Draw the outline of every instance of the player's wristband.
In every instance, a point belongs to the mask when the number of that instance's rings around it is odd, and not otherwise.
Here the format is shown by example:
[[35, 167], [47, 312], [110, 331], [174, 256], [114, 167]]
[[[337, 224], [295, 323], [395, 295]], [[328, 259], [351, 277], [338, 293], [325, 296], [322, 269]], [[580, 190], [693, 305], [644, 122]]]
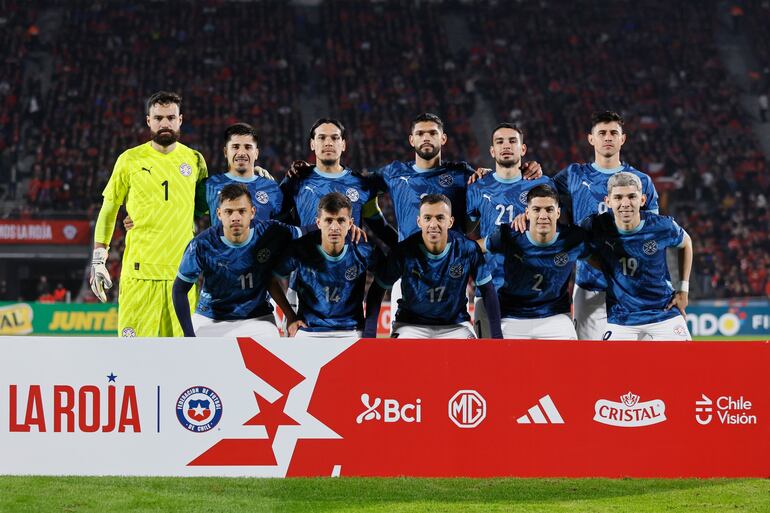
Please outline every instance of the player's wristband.
[[677, 292], [684, 292], [689, 293], [689, 281], [685, 280], [681, 280], [677, 288]]

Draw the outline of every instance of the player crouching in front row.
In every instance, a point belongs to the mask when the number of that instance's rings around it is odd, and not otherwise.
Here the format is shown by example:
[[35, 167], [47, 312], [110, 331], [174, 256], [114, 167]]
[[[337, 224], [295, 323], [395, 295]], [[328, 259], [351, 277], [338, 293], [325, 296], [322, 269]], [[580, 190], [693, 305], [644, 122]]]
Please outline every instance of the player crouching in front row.
[[537, 185], [527, 192], [527, 205], [525, 214], [529, 224], [527, 232], [519, 233], [506, 224], [501, 225], [487, 237], [478, 241], [482, 249], [502, 256], [504, 283], [499, 292], [503, 334], [506, 339], [537, 339], [576, 340], [577, 337], [570, 313], [571, 304], [568, 285], [576, 261], [588, 255], [587, 233], [580, 228], [572, 226], [557, 226], [560, 213], [558, 192], [548, 185]]
[[[583, 225], [591, 234], [593, 254], [591, 264], [602, 268], [609, 283], [606, 297], [608, 316], [607, 329], [604, 340], [692, 340], [684, 316], [688, 301], [689, 279], [693, 257], [692, 241], [686, 232], [670, 217], [639, 211], [646, 200], [639, 177], [627, 172], [619, 172], [610, 178], [607, 185], [608, 195], [605, 201], [613, 211], [589, 217]], [[667, 247], [677, 247], [680, 286], [674, 291], [666, 261]]]
[[[289, 337], [306, 338], [337, 338], [345, 337], [360, 338], [364, 323], [363, 301], [368, 269], [373, 272], [376, 264], [382, 260], [384, 255], [372, 245], [363, 241], [352, 243], [348, 236], [353, 226], [353, 207], [351, 201], [344, 195], [338, 192], [332, 192], [323, 196], [318, 203], [316, 221], [319, 231], [314, 231], [291, 243], [289, 247], [282, 255], [276, 267], [270, 293], [286, 316], [286, 324]], [[287, 300], [280, 281], [288, 277], [294, 271], [292, 287], [298, 293], [298, 310], [295, 314]]]
[[374, 337], [376, 332], [376, 320], [385, 289], [401, 278], [402, 297], [398, 302], [392, 337], [409, 338], [476, 338], [467, 310], [467, 298], [466, 291], [469, 278], [473, 278], [480, 289], [488, 311], [491, 333], [493, 338], [502, 338], [500, 323], [500, 307], [490, 273], [485, 264], [484, 256], [476, 243], [449, 229], [453, 223], [450, 200], [442, 194], [428, 194], [421, 198], [417, 222], [421, 232], [410, 236], [393, 248], [387, 260], [376, 273], [367, 297], [367, 317], [363, 337]]
[[[273, 221], [254, 221], [255, 211], [248, 188], [240, 183], [231, 183], [221, 189], [217, 214], [222, 226], [209, 228], [194, 238], [185, 250], [172, 291], [174, 308], [185, 336], [234, 336], [275, 337], [279, 336], [266, 291], [271, 269], [276, 265], [277, 258], [290, 241], [301, 234], [300, 228]], [[203, 286], [195, 313], [191, 320], [187, 293], [203, 274]]]

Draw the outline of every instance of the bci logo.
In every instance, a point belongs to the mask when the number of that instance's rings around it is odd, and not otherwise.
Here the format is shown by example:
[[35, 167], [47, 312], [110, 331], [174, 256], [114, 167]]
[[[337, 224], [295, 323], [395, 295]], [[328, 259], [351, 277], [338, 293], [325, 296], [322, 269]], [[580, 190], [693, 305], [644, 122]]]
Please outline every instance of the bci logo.
[[394, 423], [400, 421], [410, 423], [421, 423], [421, 399], [416, 399], [414, 403], [405, 403], [402, 405], [398, 400], [392, 399], [382, 399], [378, 397], [370, 398], [369, 393], [362, 393], [360, 398], [365, 410], [357, 416], [356, 423], [360, 424], [366, 421], [382, 421], [386, 423]]

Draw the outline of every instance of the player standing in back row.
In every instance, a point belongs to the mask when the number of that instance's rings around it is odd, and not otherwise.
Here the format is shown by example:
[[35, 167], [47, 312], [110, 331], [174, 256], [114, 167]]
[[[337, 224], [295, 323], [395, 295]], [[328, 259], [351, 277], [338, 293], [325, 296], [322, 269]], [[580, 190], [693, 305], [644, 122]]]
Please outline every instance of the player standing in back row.
[[[588, 141], [594, 149], [594, 163], [573, 163], [553, 177], [561, 197], [561, 206], [566, 218], [571, 220], [572, 224], [579, 226], [589, 215], [606, 213], [609, 208], [605, 201], [607, 193], [607, 183], [611, 176], [622, 171], [631, 173], [639, 177], [647, 200], [642, 209], [658, 214], [658, 204], [657, 195], [651, 177], [621, 161], [620, 151], [627, 138], [623, 128], [623, 118], [615, 112], [607, 111], [593, 114]], [[573, 294], [574, 314], [577, 335], [580, 340], [601, 340], [606, 330], [607, 316], [605, 301], [605, 293], [607, 282], [604, 276], [586, 262], [578, 260], [576, 270], [575, 286]]]
[[207, 176], [206, 164], [202, 154], [178, 142], [182, 122], [181, 97], [174, 93], [161, 91], [148, 98], [146, 122], [151, 131], [151, 141], [125, 151], [118, 158], [111, 176], [103, 192], [104, 200], [96, 222], [91, 277], [91, 289], [102, 302], [106, 301], [104, 289], [113, 286], [105, 265], [118, 211], [125, 200], [127, 213], [132, 217], [135, 226], [127, 234], [123, 257], [119, 298], [118, 331], [121, 336], [182, 336], [183, 332], [175, 316], [172, 304], [172, 287], [183, 252], [194, 234], [194, 216], [197, 192], [202, 202], [202, 188], [197, 187]]

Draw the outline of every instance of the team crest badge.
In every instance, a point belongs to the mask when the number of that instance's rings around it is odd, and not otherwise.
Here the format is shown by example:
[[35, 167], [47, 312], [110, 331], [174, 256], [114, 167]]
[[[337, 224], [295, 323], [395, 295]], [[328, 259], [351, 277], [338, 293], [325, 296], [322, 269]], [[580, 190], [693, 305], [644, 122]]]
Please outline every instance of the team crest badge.
[[351, 281], [355, 280], [358, 275], [358, 270], [356, 266], [352, 266], [348, 268], [347, 268], [345, 272], [345, 279], [349, 281]]
[[192, 173], [192, 167], [188, 164], [183, 162], [180, 166], [179, 170], [181, 175], [186, 177], [191, 175]]
[[443, 187], [448, 187], [454, 184], [454, 180], [452, 176], [453, 175], [447, 174], [443, 174], [438, 177], [439, 184]]
[[569, 259], [568, 254], [564, 252], [557, 254], [554, 258], [554, 264], [559, 267], [563, 267], [564, 266], [568, 263]]
[[658, 249], [657, 243], [656, 240], [649, 240], [651, 241], [646, 241], [643, 245], [643, 252], [647, 255], [652, 255], [656, 253]]
[[259, 250], [257, 254], [256, 258], [259, 263], [263, 264], [267, 262], [271, 255], [270, 249], [264, 248], [260, 250]]
[[463, 275], [464, 269], [463, 265], [461, 263], [457, 263], [450, 266], [449, 273], [451, 278], [459, 278]]
[[130, 327], [125, 327], [121, 332], [121, 336], [124, 337], [135, 337], [136, 335], [135, 331], [134, 329]]
[[257, 191], [255, 197], [257, 202], [263, 205], [268, 203], [269, 199], [269, 195], [266, 192], [262, 191]]
[[345, 194], [350, 201], [354, 203], [358, 201], [359, 197], [359, 192], [354, 188], [348, 188], [345, 193]]
[[222, 407], [221, 400], [217, 394], [212, 390], [206, 387], [200, 386], [189, 387], [179, 397], [176, 404], [176, 412], [177, 418], [182, 426], [186, 429], [193, 432], [205, 432], [215, 427], [221, 419], [222, 413]]
[[530, 191], [524, 191], [520, 194], [519, 199], [520, 203], [527, 205], [527, 200], [528, 192]]

